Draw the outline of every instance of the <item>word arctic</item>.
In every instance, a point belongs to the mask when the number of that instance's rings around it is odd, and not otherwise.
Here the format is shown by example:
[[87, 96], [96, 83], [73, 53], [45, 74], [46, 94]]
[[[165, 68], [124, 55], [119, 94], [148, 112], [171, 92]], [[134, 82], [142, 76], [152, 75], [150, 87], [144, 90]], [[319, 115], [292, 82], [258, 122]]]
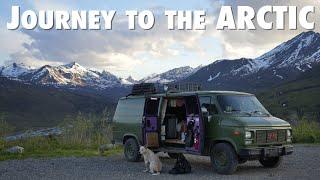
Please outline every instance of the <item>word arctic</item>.
[[19, 28], [21, 23], [22, 27], [30, 30], [36, 28], [38, 25], [41, 29], [48, 30], [54, 28], [58, 30], [62, 29], [67, 30], [74, 29], [72, 30], [80, 29], [101, 30], [101, 24], [104, 24], [104, 29], [108, 30], [112, 29], [112, 22], [116, 13], [117, 12], [113, 10], [109, 11], [99, 11], [95, 10], [85, 11], [71, 11], [71, 13], [64, 11], [57, 11], [47, 10], [49, 11], [40, 10], [38, 14], [31, 10], [28, 10], [20, 14], [20, 6], [12, 6], [12, 17], [11, 22], [7, 22], [7, 29], [11, 30], [15, 30]]
[[[237, 6], [237, 16], [234, 16], [232, 6], [222, 6], [220, 12], [217, 22], [216, 29], [221, 30], [225, 29], [234, 30], [247, 30], [245, 29], [254, 30], [258, 27], [267, 30], [275, 29], [280, 30], [284, 30], [287, 25], [289, 29], [293, 30], [297, 29], [297, 22], [305, 29], [312, 30], [315, 26], [315, 22], [311, 20], [308, 17], [310, 14], [315, 13], [315, 6], [304, 6], [298, 11], [296, 6], [263, 6], [256, 11], [255, 9], [249, 6]], [[285, 24], [286, 20], [286, 15], [288, 19], [288, 24]]]

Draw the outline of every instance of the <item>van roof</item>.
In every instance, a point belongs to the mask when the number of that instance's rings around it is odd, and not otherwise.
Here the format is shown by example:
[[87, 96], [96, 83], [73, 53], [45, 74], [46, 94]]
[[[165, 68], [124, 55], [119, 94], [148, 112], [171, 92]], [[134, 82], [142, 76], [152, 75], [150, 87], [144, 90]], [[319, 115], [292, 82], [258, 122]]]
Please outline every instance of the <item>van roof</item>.
[[128, 98], [151, 97], [149, 96], [156, 97], [161, 97], [165, 96], [169, 97], [178, 96], [198, 95], [212, 94], [219, 95], [219, 94], [224, 95], [254, 95], [252, 94], [243, 92], [231, 91], [189, 91], [187, 92], [176, 92], [158, 93], [153, 94], [139, 95], [131, 95], [121, 98], [122, 99]]

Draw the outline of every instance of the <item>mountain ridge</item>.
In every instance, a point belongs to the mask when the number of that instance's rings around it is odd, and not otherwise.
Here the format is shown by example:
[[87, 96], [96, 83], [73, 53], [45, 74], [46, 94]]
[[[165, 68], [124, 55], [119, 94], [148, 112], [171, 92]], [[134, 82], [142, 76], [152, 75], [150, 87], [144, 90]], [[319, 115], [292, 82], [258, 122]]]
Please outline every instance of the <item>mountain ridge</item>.
[[148, 76], [139, 80], [133, 79], [131, 75], [127, 78], [122, 78], [118, 77], [111, 73], [105, 70], [101, 72], [94, 70], [88, 69], [75, 62], [70, 62], [72, 63], [57, 66], [45, 65], [39, 68], [34, 69], [28, 68], [22, 64], [13, 63], [6, 66], [0, 67], [0, 76], [31, 83], [44, 85], [58, 87], [67, 87], [71, 88], [78, 87], [86, 87], [98, 89], [119, 88], [132, 85], [136, 83], [167, 83], [176, 82], [183, 79], [197, 71], [201, 66], [194, 68], [187, 66], [180, 67], [169, 70], [165, 72]]
[[218, 60], [208, 65], [194, 68], [186, 66], [171, 69], [165, 72], [151, 75], [136, 81], [130, 76], [127, 78], [120, 78], [107, 71], [101, 72], [85, 68], [75, 62], [58, 66], [45, 65], [37, 69], [28, 69], [25, 65], [21, 65], [16, 63], [0, 68], [0, 75], [17, 80], [21, 80], [27, 82], [60, 88], [62, 87], [75, 88], [93, 88], [99, 90], [114, 88], [125, 88], [133, 84], [146, 82], [151, 83], [195, 82], [202, 84], [205, 89], [230, 90], [246, 90], [253, 91], [279, 83], [292, 80], [300, 74], [320, 63], [320, 34], [312, 31], [308, 31], [300, 34], [287, 41], [280, 44], [271, 50], [256, 58], [242, 58], [230, 60], [226, 59]]
[[186, 78], [183, 82], [198, 82], [202, 84], [205, 89], [232, 90], [238, 90], [255, 91], [262, 88], [268, 87], [272, 85], [292, 80], [300, 74], [320, 63], [320, 34], [312, 31], [302, 33], [291, 39], [275, 47], [275, 48], [259, 57], [253, 59], [247, 58], [243, 58], [231, 60], [222, 60], [216, 61], [202, 68], [192, 75]]
[[204, 90], [230, 90], [250, 92], [255, 93], [262, 102], [273, 114], [285, 119], [297, 119], [297, 111], [303, 111], [308, 119], [320, 116], [320, 105], [318, 101], [320, 94], [319, 72], [320, 68], [320, 34], [310, 31], [301, 34], [277, 46], [270, 51], [256, 58], [242, 58], [231, 60], [225, 59], [215, 61], [207, 66], [192, 68], [187, 66], [173, 69], [168, 71], [144, 78], [144, 80], [136, 80], [131, 77], [125, 78], [120, 78], [107, 71], [100, 72], [85, 68], [74, 62], [65, 65], [55, 66], [46, 65], [36, 69], [30, 68], [23, 64], [13, 63], [0, 68], [0, 76], [0, 100], [0, 110], [8, 115], [8, 120], [19, 128], [43, 126], [53, 126], [63, 121], [65, 117], [71, 115], [75, 116], [79, 112], [84, 112], [90, 114], [100, 114], [105, 107], [114, 108], [119, 98], [128, 95], [132, 84], [144, 82], [160, 82], [164, 83], [181, 82], [195, 82], [201, 84]]
[[182, 80], [187, 77], [191, 75], [201, 68], [201, 66], [199, 66], [195, 68], [193, 68], [189, 66], [181, 66], [183, 67], [174, 68], [165, 72], [157, 74], [156, 73], [148, 76], [138, 81], [138, 82], [143, 83], [141, 82], [150, 83], [167, 83], [176, 82]]

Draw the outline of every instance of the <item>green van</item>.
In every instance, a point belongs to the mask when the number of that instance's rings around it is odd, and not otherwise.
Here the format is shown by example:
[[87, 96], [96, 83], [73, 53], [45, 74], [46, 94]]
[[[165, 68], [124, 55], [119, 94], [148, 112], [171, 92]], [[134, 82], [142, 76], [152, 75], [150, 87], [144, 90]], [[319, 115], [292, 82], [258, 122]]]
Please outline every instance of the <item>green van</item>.
[[282, 156], [291, 154], [293, 152], [292, 139], [292, 131], [289, 123], [273, 116], [268, 112], [253, 94], [229, 91], [200, 91], [199, 88], [183, 90], [179, 89], [169, 90], [167, 86], [165, 92], [158, 92], [153, 84], [141, 84], [133, 88], [133, 93], [119, 100], [115, 113], [113, 121], [113, 139], [124, 144], [124, 152], [125, 158], [129, 161], [138, 161], [141, 157], [139, 153], [139, 146], [144, 145], [156, 152], [167, 152], [170, 157], [175, 158], [179, 153], [206, 156], [210, 156], [212, 165], [215, 171], [221, 174], [231, 174], [236, 171], [238, 164], [242, 164], [249, 160], [258, 160], [265, 167], [277, 167], [282, 160]]

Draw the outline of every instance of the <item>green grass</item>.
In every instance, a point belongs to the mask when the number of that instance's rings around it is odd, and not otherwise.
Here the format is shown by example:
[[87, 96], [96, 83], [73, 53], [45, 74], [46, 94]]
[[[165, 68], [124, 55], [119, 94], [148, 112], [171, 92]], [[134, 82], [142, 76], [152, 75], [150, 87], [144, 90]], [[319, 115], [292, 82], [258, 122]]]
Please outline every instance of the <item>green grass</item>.
[[[14, 159], [37, 158], [67, 157], [71, 156], [78, 157], [85, 157], [100, 156], [100, 152], [98, 150], [99, 146], [105, 144], [109, 144], [112, 136], [111, 130], [111, 126], [108, 122], [108, 115], [106, 112], [104, 117], [90, 116], [85, 116], [81, 114], [74, 118], [67, 118], [65, 122], [59, 127], [65, 130], [64, 131], [63, 135], [56, 137], [51, 136], [47, 137], [36, 137], [10, 142], [6, 142], [0, 137], [0, 161]], [[7, 149], [14, 146], [20, 146], [24, 148], [24, 152], [21, 154], [11, 154], [5, 151]], [[118, 146], [108, 151], [105, 151], [101, 156], [107, 156], [119, 153], [123, 150]], [[11, 128], [2, 128], [3, 138], [10, 129]], [[0, 121], [0, 127], [9, 127], [5, 121]]]
[[301, 120], [298, 125], [293, 126], [293, 137], [294, 143], [320, 143], [320, 128], [319, 124], [313, 121], [311, 121]]
[[[15, 159], [36, 158], [43, 158], [66, 157], [85, 157], [102, 156], [104, 157], [116, 154], [122, 152], [122, 147], [117, 146], [113, 149], [106, 151], [101, 155], [98, 150], [98, 146], [87, 145], [83, 145], [77, 144], [79, 145], [70, 144], [70, 145], [63, 143], [61, 136], [60, 138], [34, 138], [26, 140], [7, 143], [3, 141], [0, 142], [0, 161]], [[17, 145], [25, 148], [23, 154], [12, 154], [5, 151], [8, 148]]]
[[118, 154], [122, 152], [122, 148], [119, 147], [112, 150], [110, 150], [101, 155], [99, 153], [96, 149], [83, 149], [79, 150], [75, 149], [57, 149], [50, 151], [41, 151], [25, 152], [22, 154], [12, 154], [4, 152], [0, 152], [0, 161], [10, 160], [17, 159], [36, 158], [46, 158], [65, 157], [88, 157], [101, 156], [106, 157], [112, 155]]

